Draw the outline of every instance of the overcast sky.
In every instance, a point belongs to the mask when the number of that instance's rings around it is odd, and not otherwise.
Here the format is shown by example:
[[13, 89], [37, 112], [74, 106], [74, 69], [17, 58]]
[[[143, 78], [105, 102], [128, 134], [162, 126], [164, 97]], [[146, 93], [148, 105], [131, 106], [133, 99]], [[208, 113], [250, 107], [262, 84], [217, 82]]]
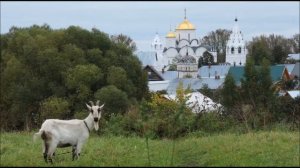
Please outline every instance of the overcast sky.
[[94, 27], [111, 35], [118, 34], [125, 34], [131, 37], [137, 44], [139, 50], [145, 51], [150, 49], [150, 45], [157, 31], [163, 39], [169, 30], [171, 25], [173, 30], [184, 18], [184, 8], [187, 9], [187, 19], [196, 26], [196, 30], [197, 36], [201, 38], [208, 33], [219, 28], [226, 29], [231, 29], [233, 25], [235, 16], [237, 16], [240, 27], [246, 40], [251, 40], [253, 36], [264, 34], [271, 34], [271, 33], [283, 35], [288, 38], [299, 32], [299, 14], [300, 2], [295, 1], [285, 2], [250, 2], [233, 2], [235, 1], [227, 2], [223, 1], [215, 2], [173, 1], [154, 2], [156, 1], [140, 2], [133, 1], [123, 2], [119, 1], [111, 2], [99, 2], [95, 1], [85, 2], [76, 1], [72, 2], [5, 2], [1, 1], [1, 34], [8, 32], [11, 26], [26, 27], [36, 24], [41, 25], [45, 23], [49, 24], [51, 28], [66, 28], [73, 24], [89, 30]]

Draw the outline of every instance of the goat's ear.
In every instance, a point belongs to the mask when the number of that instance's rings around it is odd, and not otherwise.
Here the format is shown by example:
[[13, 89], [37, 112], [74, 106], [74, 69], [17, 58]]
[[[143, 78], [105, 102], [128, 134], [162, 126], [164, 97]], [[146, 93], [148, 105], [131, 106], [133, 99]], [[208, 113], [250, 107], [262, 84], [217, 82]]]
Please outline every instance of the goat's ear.
[[104, 103], [101, 107], [100, 105], [100, 109], [102, 109], [104, 107]]
[[87, 103], [86, 105], [90, 112], [91, 109], [91, 105], [90, 107]]

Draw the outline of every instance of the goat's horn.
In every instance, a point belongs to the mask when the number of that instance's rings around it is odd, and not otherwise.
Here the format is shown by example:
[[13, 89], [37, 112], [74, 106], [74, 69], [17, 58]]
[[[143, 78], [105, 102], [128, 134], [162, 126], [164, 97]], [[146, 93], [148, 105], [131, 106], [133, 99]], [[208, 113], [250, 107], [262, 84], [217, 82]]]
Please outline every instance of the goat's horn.
[[88, 102], [93, 106], [94, 106], [94, 103], [91, 101]]
[[96, 105], [99, 106], [100, 101], [98, 100], [97, 99]]

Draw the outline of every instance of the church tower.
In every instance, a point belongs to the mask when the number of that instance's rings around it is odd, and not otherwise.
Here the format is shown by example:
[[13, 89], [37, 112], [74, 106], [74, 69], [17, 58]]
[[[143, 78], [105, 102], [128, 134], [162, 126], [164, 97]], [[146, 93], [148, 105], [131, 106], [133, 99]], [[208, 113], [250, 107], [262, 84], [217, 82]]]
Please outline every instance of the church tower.
[[245, 65], [246, 59], [247, 51], [245, 43], [242, 32], [240, 30], [238, 24], [238, 20], [239, 19], [235, 18], [235, 23], [228, 41], [226, 47], [226, 63], [230, 63], [232, 65]]
[[161, 50], [162, 51], [163, 50], [163, 46], [160, 38], [157, 32], [156, 33], [156, 34], [151, 45], [151, 49], [153, 49], [155, 51], [160, 51]]
[[172, 47], [176, 47], [176, 37], [175, 32], [172, 31], [170, 26], [170, 32], [166, 35], [165, 42], [167, 48]]
[[163, 56], [163, 51], [164, 47], [160, 38], [157, 32], [156, 33], [156, 34], [154, 38], [152, 43], [151, 44], [151, 49], [153, 53], [154, 51], [155, 57], [154, 68], [158, 71], [162, 71], [162, 70], [165, 66], [166, 65], [167, 65], [166, 61], [167, 61]]

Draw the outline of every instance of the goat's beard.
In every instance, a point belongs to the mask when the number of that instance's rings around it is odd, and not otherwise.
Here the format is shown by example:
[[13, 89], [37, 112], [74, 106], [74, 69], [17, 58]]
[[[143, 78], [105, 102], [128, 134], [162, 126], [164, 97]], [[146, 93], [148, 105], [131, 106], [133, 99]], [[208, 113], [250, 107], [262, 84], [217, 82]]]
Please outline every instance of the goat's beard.
[[96, 131], [100, 128], [99, 127], [98, 122], [94, 122], [94, 127]]

